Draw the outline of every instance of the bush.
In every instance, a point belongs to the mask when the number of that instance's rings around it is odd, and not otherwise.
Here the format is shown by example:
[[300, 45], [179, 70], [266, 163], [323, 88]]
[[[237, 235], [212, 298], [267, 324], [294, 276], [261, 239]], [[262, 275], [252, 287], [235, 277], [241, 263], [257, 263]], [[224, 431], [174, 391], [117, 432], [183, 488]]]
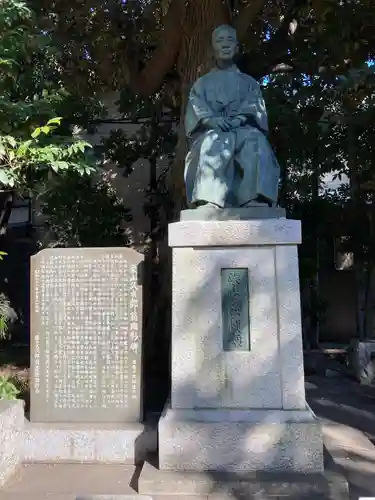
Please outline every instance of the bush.
[[19, 394], [20, 392], [10, 379], [9, 377], [5, 376], [0, 376], [0, 399], [15, 400]]
[[15, 322], [18, 318], [16, 313], [12, 307], [8, 298], [2, 293], [0, 293], [0, 340], [8, 340], [10, 337], [10, 333], [9, 328], [11, 324]]
[[[11, 323], [15, 322], [18, 318], [16, 313], [12, 307], [8, 298], [2, 293], [0, 293], [0, 341], [4, 340], [8, 340], [10, 337], [9, 327]], [[6, 252], [0, 251], [0, 262], [7, 254]]]

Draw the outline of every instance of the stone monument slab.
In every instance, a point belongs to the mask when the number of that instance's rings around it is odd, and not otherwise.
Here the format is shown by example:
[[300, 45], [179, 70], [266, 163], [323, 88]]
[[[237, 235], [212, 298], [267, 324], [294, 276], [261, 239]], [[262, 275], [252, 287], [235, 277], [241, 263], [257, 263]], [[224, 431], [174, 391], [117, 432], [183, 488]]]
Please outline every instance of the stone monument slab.
[[45, 249], [31, 258], [31, 422], [80, 422], [110, 423], [140, 422], [141, 416], [142, 289], [141, 274], [143, 255], [129, 248], [69, 248], [65, 249]]

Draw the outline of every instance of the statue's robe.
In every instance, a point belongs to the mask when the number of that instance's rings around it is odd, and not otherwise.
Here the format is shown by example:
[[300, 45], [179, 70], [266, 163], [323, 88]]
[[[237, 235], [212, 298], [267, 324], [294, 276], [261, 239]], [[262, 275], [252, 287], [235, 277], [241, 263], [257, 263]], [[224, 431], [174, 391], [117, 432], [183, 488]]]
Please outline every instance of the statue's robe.
[[[242, 73], [235, 66], [228, 69], [215, 69], [196, 81], [191, 90], [185, 117], [185, 128], [190, 144], [190, 149], [186, 158], [185, 169], [186, 192], [189, 205], [195, 206], [203, 202], [209, 202], [221, 207], [236, 207], [245, 206], [250, 202], [255, 200], [273, 204], [277, 201], [280, 170], [278, 163], [267, 139], [268, 123], [266, 108], [259, 84], [251, 77]], [[236, 117], [240, 115], [245, 116], [247, 120], [246, 124], [227, 132], [208, 128], [202, 124], [202, 119], [217, 117]]]

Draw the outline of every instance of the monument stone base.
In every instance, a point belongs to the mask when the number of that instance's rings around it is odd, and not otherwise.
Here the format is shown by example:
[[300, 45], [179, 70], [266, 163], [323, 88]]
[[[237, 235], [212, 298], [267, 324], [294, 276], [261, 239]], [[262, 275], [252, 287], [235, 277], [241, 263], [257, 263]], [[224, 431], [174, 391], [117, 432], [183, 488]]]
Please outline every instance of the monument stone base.
[[169, 408], [159, 422], [159, 467], [164, 470], [208, 471], [212, 470], [234, 472], [263, 470], [263, 471], [323, 472], [323, 441], [321, 424], [310, 410], [301, 411], [269, 410], [178, 410]]
[[157, 437], [156, 430], [142, 424], [97, 424], [89, 423], [85, 424], [69, 423], [31, 423], [27, 422], [25, 426], [23, 444], [23, 461], [27, 463], [39, 462], [98, 463], [116, 464], [117, 463], [133, 465], [142, 462], [148, 454], [156, 449]]

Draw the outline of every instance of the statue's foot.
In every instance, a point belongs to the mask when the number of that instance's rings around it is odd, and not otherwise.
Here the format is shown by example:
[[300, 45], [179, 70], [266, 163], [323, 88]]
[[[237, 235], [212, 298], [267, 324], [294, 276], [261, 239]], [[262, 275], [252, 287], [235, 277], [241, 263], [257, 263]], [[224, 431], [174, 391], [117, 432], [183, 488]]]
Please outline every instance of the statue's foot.
[[243, 208], [260, 207], [267, 206], [269, 205], [266, 203], [261, 202], [253, 200], [251, 201], [241, 205], [240, 207]]
[[195, 209], [214, 209], [219, 210], [223, 208], [220, 206], [210, 202], [199, 202], [195, 204]]
[[241, 205], [242, 208], [247, 208], [263, 206], [272, 207], [272, 202], [269, 201], [269, 200], [262, 196], [258, 196], [256, 199], [252, 200], [250, 200], [244, 204]]

